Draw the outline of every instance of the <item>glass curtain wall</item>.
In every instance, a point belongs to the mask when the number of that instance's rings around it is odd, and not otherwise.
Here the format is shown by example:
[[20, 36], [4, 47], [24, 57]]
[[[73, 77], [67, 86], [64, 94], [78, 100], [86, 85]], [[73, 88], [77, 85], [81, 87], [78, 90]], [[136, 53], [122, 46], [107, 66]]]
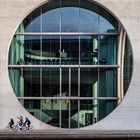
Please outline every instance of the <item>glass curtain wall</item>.
[[9, 53], [9, 75], [13, 89], [18, 98], [25, 108], [33, 115], [42, 121], [53, 126], [64, 128], [77, 128], [87, 126], [97, 122], [107, 116], [117, 105], [117, 67], [118, 69], [117, 61], [118, 39], [119, 34], [117, 29], [118, 23], [114, 18], [114, 17], [101, 7], [88, 1], [76, 0], [53, 0], [40, 7], [29, 15], [25, 19], [18, 29], [13, 38]]

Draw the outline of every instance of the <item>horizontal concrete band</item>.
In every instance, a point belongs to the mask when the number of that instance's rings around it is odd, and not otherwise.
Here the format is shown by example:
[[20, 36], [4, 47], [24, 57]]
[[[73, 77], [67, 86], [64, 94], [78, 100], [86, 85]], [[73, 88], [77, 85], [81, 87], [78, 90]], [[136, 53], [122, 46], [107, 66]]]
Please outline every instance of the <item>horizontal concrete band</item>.
[[117, 100], [120, 98], [116, 97], [78, 97], [72, 96], [74, 97], [18, 97], [19, 100], [52, 100], [50, 99], [59, 100]]
[[136, 140], [140, 139], [140, 131], [118, 131], [120, 130], [114, 131], [103, 131], [85, 130], [43, 130], [41, 131], [37, 131], [19, 132], [0, 132], [0, 139], [33, 139], [86, 139], [94, 139], [94, 140], [98, 139], [102, 140], [107, 139], [115, 140], [120, 139], [129, 139], [133, 140], [134, 139]]
[[79, 68], [77, 67], [84, 68], [111, 68], [109, 69], [114, 68], [119, 68], [119, 65], [8, 65], [8, 68], [45, 68], [49, 67], [47, 68], [59, 67], [57, 68], [62, 67], [69, 67], [67, 68], [71, 67], [70, 68], [72, 67], [77, 68], [75, 67]]
[[111, 36], [109, 35], [114, 36], [120, 35], [120, 33], [101, 33], [89, 32], [85, 33], [87, 32], [24, 32], [22, 33], [15, 33], [15, 35], [38, 35], [36, 36], [41, 35], [43, 36], [46, 35], [44, 36], [49, 35], [75, 35], [73, 36], [78, 35], [107, 35]]

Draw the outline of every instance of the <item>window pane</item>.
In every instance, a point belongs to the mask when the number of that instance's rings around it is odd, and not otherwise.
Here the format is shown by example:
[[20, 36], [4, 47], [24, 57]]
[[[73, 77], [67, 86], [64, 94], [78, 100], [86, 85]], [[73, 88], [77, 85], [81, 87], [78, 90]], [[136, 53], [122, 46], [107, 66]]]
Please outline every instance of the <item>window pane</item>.
[[80, 60], [82, 65], [93, 65], [98, 64], [98, 43], [99, 45], [98, 41], [98, 37], [96, 36], [80, 36]]
[[56, 65], [60, 64], [60, 36], [43, 36], [42, 39], [42, 64], [47, 65]]
[[79, 118], [78, 105], [78, 100], [71, 100], [70, 103], [70, 128], [78, 128]]
[[53, 126], [59, 127], [59, 121], [60, 117], [59, 113], [60, 109], [60, 101], [58, 100], [49, 100], [45, 99], [47, 100], [42, 100], [41, 103], [41, 120], [46, 123]]
[[42, 59], [41, 58], [41, 45], [42, 37], [40, 36], [25, 36], [24, 52], [24, 58], [25, 64], [36, 64], [34, 65], [40, 64]]
[[109, 36], [100, 36], [99, 41], [99, 64], [103, 65], [108, 64], [117, 64], [117, 37]]
[[62, 36], [61, 39], [61, 63], [62, 65], [66, 64], [67, 66], [67, 64], [72, 65], [78, 65], [79, 61], [79, 37], [77, 36]]
[[25, 58], [24, 51], [25, 40], [24, 36], [14, 36], [14, 37], [11, 44], [9, 54], [9, 64], [24, 64], [24, 56]]
[[61, 96], [65, 96], [63, 97], [68, 96], [69, 96], [69, 69], [67, 68], [62, 68], [62, 86], [61, 84], [62, 88], [62, 91]]
[[99, 112], [98, 121], [104, 118], [105, 117], [115, 109], [117, 105], [117, 101], [112, 101], [114, 100], [110, 101], [112, 100], [102, 100], [98, 101], [98, 107], [99, 111], [98, 114]]
[[95, 13], [92, 11], [82, 8], [80, 8], [80, 23], [79, 27], [80, 25], [79, 29], [80, 27], [80, 32], [99, 32], [99, 15], [96, 13]]
[[78, 96], [78, 68], [71, 68], [71, 80], [70, 84], [71, 88], [71, 96]]
[[40, 64], [41, 60], [42, 60], [41, 55], [41, 36], [24, 36], [16, 35], [13, 39], [11, 45], [9, 56], [10, 57], [9, 60], [9, 64], [19, 64], [17, 65], [31, 64], [35, 65]]
[[98, 69], [86, 68], [81, 68], [80, 73], [80, 97], [97, 97], [98, 91]]
[[[100, 69], [99, 72], [99, 96], [102, 97], [117, 97], [117, 90], [116, 92], [117, 88], [117, 83], [116, 79], [117, 81], [116, 77], [117, 79], [117, 74], [116, 70], [110, 69]], [[102, 90], [103, 89], [105, 90]]]
[[60, 30], [60, 17], [61, 19], [60, 12], [60, 8], [54, 9], [48, 11], [47, 8], [49, 7], [45, 7], [43, 8], [42, 21], [42, 32], [59, 32]]
[[27, 32], [40, 32], [41, 30], [41, 21], [42, 23], [41, 18], [42, 20], [41, 15], [42, 17], [41, 12], [41, 8], [39, 8], [33, 12], [25, 19], [23, 23], [24, 23], [24, 31]]
[[86, 100], [81, 100], [80, 103], [80, 113], [79, 111], [80, 120], [79, 118], [80, 126], [81, 127], [87, 126], [93, 124], [95, 120], [93, 119], [95, 119], [95, 115], [98, 113], [94, 111], [94, 107], [97, 107], [97, 103], [96, 106], [93, 101], [94, 100], [88, 100], [84, 101]]
[[40, 81], [41, 80], [40, 77], [41, 68], [24, 68], [23, 75], [24, 73], [23, 81], [24, 79], [24, 86], [23, 84], [24, 88], [24, 95], [22, 96], [27, 97], [40, 97], [41, 91], [40, 93], [41, 88]]
[[60, 73], [59, 68], [43, 68], [42, 71], [42, 96], [45, 97], [58, 97], [60, 93], [59, 94], [60, 90], [60, 84], [59, 86], [60, 78]]

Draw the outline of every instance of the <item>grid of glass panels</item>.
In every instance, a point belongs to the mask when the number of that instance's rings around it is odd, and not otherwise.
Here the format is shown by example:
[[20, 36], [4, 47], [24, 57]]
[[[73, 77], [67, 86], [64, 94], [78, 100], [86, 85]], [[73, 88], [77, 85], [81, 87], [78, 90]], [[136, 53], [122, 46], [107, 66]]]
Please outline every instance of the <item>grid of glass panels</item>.
[[107, 116], [117, 105], [117, 67], [118, 69], [117, 61], [118, 39], [118, 28], [117, 30], [118, 23], [114, 18], [114, 17], [101, 7], [88, 1], [79, 0], [52, 0], [37, 9], [27, 16], [23, 22], [18, 28], [12, 41], [9, 53], [9, 74], [12, 86], [18, 98], [25, 108], [33, 115], [45, 123], [58, 127], [65, 128], [77, 128], [87, 126], [97, 122]]
[[9, 57], [9, 64], [16, 65], [23, 65], [21, 64], [30, 65], [82, 65], [113, 65], [117, 64], [117, 43], [118, 37], [116, 36], [108, 35], [80, 35], [82, 36], [76, 35], [62, 35], [64, 36], [57, 35], [53, 36], [49, 35], [16, 35], [13, 39], [12, 45], [17, 47], [11, 47], [10, 50], [11, 55]]

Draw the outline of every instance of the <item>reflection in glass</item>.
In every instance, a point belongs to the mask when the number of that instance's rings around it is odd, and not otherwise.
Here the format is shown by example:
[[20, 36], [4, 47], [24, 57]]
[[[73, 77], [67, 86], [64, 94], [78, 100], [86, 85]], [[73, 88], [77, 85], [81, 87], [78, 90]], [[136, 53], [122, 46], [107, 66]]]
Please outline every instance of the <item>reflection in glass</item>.
[[60, 36], [42, 36], [42, 55], [41, 53], [42, 57], [42, 64], [47, 65], [59, 65], [60, 63]]
[[[24, 100], [24, 107], [34, 116], [44, 122], [53, 126], [60, 127], [60, 121], [61, 123], [61, 127], [64, 128], [78, 128], [78, 124], [81, 127], [88, 126], [93, 124], [102, 119], [110, 113], [116, 107], [117, 103], [116, 101], [102, 100], [82, 100], [79, 102], [80, 104], [80, 109], [78, 110], [78, 100], [67, 100], [69, 101], [63, 100], [59, 100], [49, 99], [51, 100], [45, 99], [47, 100]], [[60, 116], [60, 111], [61, 113], [61, 118]], [[61, 108], [60, 105], [60, 101], [61, 103]], [[21, 103], [23, 103], [21, 99]], [[112, 105], [112, 106], [109, 105], [113, 104]], [[96, 105], [95, 103], [96, 101]]]
[[62, 84], [61, 82], [62, 87], [62, 91], [61, 95], [62, 97], [69, 96], [69, 89], [70, 91], [69, 86], [69, 69], [67, 68], [62, 68]]
[[97, 39], [99, 39], [99, 49], [98, 47], [99, 53], [99, 64], [103, 65], [104, 64], [117, 64], [117, 37], [111, 36], [101, 36]]
[[51, 65], [78, 65], [79, 63], [79, 51], [80, 53], [80, 64], [83, 65], [95, 65], [99, 64], [102, 65], [106, 65], [117, 64], [117, 36], [102, 36], [98, 35], [94, 36], [88, 35], [84, 36], [80, 36], [80, 40], [78, 36], [26, 36], [22, 36], [18, 35], [13, 38], [13, 39], [10, 50], [9, 57], [9, 64], [30, 65], [28, 64], [38, 65], [36, 64]]
[[[29, 15], [28, 16], [23, 22], [24, 26], [24, 31], [21, 32], [40, 32], [41, 30], [41, 26], [40, 26], [42, 23], [41, 19], [42, 20], [41, 8], [39, 8], [34, 11]], [[22, 24], [21, 25], [22, 27]]]
[[133, 67], [133, 53], [130, 41], [128, 37], [127, 36], [125, 44], [124, 59], [124, 84], [123, 82], [124, 86], [124, 95], [128, 89], [131, 79], [132, 75]]
[[80, 111], [78, 109], [78, 100], [71, 100], [70, 103], [69, 114], [70, 112], [69, 116], [70, 116], [69, 120], [70, 118], [70, 128], [78, 128], [79, 124], [79, 113]]
[[67, 64], [65, 65], [78, 65], [79, 63], [79, 37], [77, 36], [62, 36], [61, 41], [61, 64], [63, 65]]
[[14, 36], [12, 41], [9, 53], [9, 64], [24, 64], [24, 44], [25, 46], [24, 36]]
[[22, 79], [24, 82], [24, 88], [23, 86], [24, 90], [24, 95], [22, 96], [29, 97], [39, 97], [41, 94], [41, 88], [40, 81], [41, 83], [40, 78], [40, 76], [41, 68], [24, 68], [23, 73], [23, 79]]
[[81, 70], [80, 73], [80, 92], [81, 90], [80, 95], [82, 97], [96, 97], [96, 96], [98, 93], [98, 69], [84, 68], [79, 69]]
[[42, 79], [42, 83], [37, 83], [42, 85], [42, 96], [45, 97], [56, 97], [60, 96], [60, 84], [59, 86], [60, 82], [60, 72], [59, 68], [42, 68], [42, 77], [39, 77]]
[[82, 65], [93, 65], [98, 64], [98, 36], [80, 36], [80, 60]]
[[[60, 127], [60, 122], [59, 124], [60, 118], [60, 114], [59, 116], [60, 108], [60, 101], [58, 100], [52, 100], [54, 99], [49, 100], [45, 99], [47, 100], [42, 100], [41, 103], [41, 112], [40, 116], [42, 121], [53, 126]], [[61, 107], [62, 110], [66, 108], [65, 107]]]
[[61, 19], [62, 17], [61, 22], [62, 22], [61, 29], [62, 32], [78, 32], [79, 30], [79, 8], [73, 7], [62, 7], [61, 10]]
[[71, 79], [70, 82], [70, 89], [71, 93], [70, 91], [70, 96], [78, 96], [78, 69], [76, 68], [69, 68], [70, 78]]
[[69, 32], [93, 32], [97, 33], [98, 32], [102, 33], [109, 32], [117, 32], [118, 28], [117, 30], [118, 23], [114, 17], [109, 13], [107, 12], [101, 7], [95, 4], [93, 5], [88, 1], [77, 1], [71, 0], [70, 2], [67, 0], [58, 0], [56, 1], [51, 1], [48, 3], [40, 7], [34, 11], [26, 18], [25, 19], [23, 23], [24, 31], [27, 32]]
[[31, 64], [35, 65], [40, 64], [41, 64], [42, 57], [41, 56], [42, 49], [40, 44], [41, 44], [42, 37], [40, 36], [25, 36], [24, 41], [25, 45], [24, 46], [24, 53], [23, 51], [24, 55], [24, 61], [26, 65]]
[[[11, 82], [17, 96], [20, 97], [53, 97], [49, 99], [45, 98], [41, 100], [21, 100], [21, 102], [28, 110], [30, 112], [35, 116], [41, 120], [51, 125], [60, 127], [65, 128], [75, 128], [87, 126], [98, 121], [103, 118], [107, 115], [115, 108], [117, 104], [117, 100], [111, 100], [105, 99], [101, 100], [97, 99], [81, 99], [83, 100], [77, 99], [71, 99], [68, 97], [85, 97], [83, 98], [92, 97], [117, 97], [116, 70], [110, 69], [80, 68], [80, 72], [77, 68], [22, 68], [18, 69], [14, 68], [9, 69], [9, 74]], [[78, 96], [78, 89], [80, 89], [80, 96]], [[66, 97], [61, 99], [56, 99], [59, 97]], [[80, 81], [78, 80], [80, 77]]]
[[99, 20], [100, 16], [96, 13], [94, 13], [94, 12], [87, 9], [81, 8], [80, 9], [80, 23], [79, 24], [80, 32], [95, 32], [95, 33], [99, 32]]
[[[117, 85], [116, 80], [117, 75], [116, 74], [116, 70], [110, 69], [105, 70], [107, 69], [100, 69], [99, 72], [99, 90], [100, 88], [99, 92], [99, 96], [101, 97], [105, 96], [103, 97], [117, 97], [117, 90], [116, 92], [117, 88], [116, 90]], [[100, 90], [103, 89], [105, 90]]]
[[42, 19], [42, 32], [60, 32], [60, 17], [61, 19], [60, 14], [60, 8], [56, 8], [58, 9], [55, 9], [47, 11], [45, 10], [47, 9], [42, 9], [46, 11], [45, 12], [43, 10]]

